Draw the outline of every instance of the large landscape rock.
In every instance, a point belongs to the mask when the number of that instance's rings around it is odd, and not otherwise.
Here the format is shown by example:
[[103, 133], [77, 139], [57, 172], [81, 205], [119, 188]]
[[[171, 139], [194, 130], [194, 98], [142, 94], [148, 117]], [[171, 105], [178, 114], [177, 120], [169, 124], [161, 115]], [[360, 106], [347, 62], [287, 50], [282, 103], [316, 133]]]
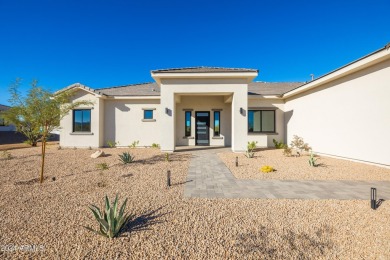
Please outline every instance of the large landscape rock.
[[104, 152], [101, 150], [99, 150], [97, 151], [91, 155], [91, 158], [95, 159], [99, 157], [104, 156]]

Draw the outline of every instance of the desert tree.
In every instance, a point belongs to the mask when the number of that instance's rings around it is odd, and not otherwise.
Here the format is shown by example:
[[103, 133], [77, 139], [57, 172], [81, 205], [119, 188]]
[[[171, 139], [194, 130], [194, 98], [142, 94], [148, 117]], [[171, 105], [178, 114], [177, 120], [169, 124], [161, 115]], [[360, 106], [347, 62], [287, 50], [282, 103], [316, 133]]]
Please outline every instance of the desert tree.
[[[4, 113], [4, 118], [15, 126], [17, 131], [21, 133], [27, 138], [27, 142], [32, 146], [36, 146], [41, 137], [41, 133], [40, 128], [38, 125], [31, 123], [33, 122], [34, 112], [32, 109], [29, 109], [29, 105], [25, 99], [21, 96], [18, 90], [21, 80], [17, 79], [9, 88], [9, 90], [11, 97], [9, 101], [13, 107]], [[36, 84], [34, 81], [32, 84]]]
[[11, 96], [9, 101], [12, 106], [5, 114], [6, 119], [15, 125], [17, 130], [27, 136], [27, 138], [34, 138], [36, 147], [36, 142], [40, 139], [42, 144], [41, 149], [41, 158], [40, 183], [43, 183], [44, 166], [45, 162], [46, 142], [52, 131], [59, 128], [61, 119], [69, 113], [73, 109], [83, 105], [90, 105], [91, 101], [83, 101], [70, 102], [74, 94], [74, 90], [71, 89], [54, 93], [39, 86], [37, 80], [33, 80], [26, 96], [21, 95], [19, 91], [20, 79], [17, 79], [14, 84], [11, 85], [9, 89]]

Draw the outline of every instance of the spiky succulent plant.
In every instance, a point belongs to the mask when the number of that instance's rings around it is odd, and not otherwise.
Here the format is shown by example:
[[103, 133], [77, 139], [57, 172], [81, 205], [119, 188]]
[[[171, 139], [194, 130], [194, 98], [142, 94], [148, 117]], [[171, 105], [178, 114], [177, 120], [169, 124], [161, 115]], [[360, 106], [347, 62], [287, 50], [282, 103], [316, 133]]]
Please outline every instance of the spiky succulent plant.
[[90, 205], [89, 207], [100, 226], [99, 230], [94, 230], [93, 228], [85, 226], [86, 229], [97, 234], [101, 235], [105, 237], [112, 238], [116, 237], [119, 235], [123, 228], [132, 216], [125, 213], [126, 203], [127, 205], [127, 198], [124, 202], [120, 208], [118, 213], [118, 196], [117, 194], [114, 202], [111, 206], [107, 196], [105, 196], [105, 207], [103, 213], [98, 207], [94, 205]]
[[132, 155], [128, 152], [124, 152], [124, 153], [118, 156], [120, 157], [119, 160], [124, 164], [132, 163], [134, 161], [135, 157], [136, 156], [130, 156]]

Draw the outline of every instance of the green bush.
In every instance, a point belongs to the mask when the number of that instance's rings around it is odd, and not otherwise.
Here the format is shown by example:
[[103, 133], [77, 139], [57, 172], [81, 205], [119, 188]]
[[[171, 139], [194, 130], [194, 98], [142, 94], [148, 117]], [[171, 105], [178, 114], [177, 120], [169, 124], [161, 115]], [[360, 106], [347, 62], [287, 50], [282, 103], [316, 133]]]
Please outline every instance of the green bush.
[[136, 148], [138, 146], [139, 142], [138, 140], [133, 142], [128, 146], [131, 148]]
[[161, 146], [159, 144], [155, 143], [153, 143], [152, 146], [152, 148], [158, 148]]
[[313, 153], [312, 151], [309, 159], [309, 165], [312, 167], [316, 167], [319, 165], [315, 163], [317, 162], [316, 161], [319, 159], [314, 157], [316, 156], [313, 154]]
[[111, 148], [115, 148], [118, 144], [119, 146], [119, 142], [111, 141], [113, 140], [108, 140], [107, 142], [107, 146]]
[[273, 142], [276, 149], [281, 149], [285, 148], [286, 144], [285, 144], [282, 142], [278, 142], [277, 140], [273, 139]]
[[251, 158], [255, 157], [254, 156], [254, 151], [256, 148], [256, 146], [258, 142], [256, 141], [251, 141], [253, 142], [248, 142], [247, 147], [246, 153], [246, 157]]
[[120, 157], [119, 160], [124, 164], [132, 163], [134, 161], [135, 157], [136, 156], [131, 156], [131, 154], [129, 152], [125, 152], [120, 155], [118, 156]]
[[165, 161], [169, 162], [169, 153], [165, 153]]
[[89, 207], [93, 214], [99, 225], [99, 230], [95, 230], [90, 227], [84, 226], [87, 230], [108, 238], [112, 238], [117, 237], [125, 226], [132, 216], [125, 213], [126, 203], [127, 205], [127, 198], [124, 202], [120, 208], [118, 213], [118, 196], [117, 194], [114, 202], [111, 206], [107, 196], [105, 196], [105, 206], [104, 211], [99, 209], [96, 205], [90, 205]]
[[100, 163], [95, 166], [98, 168], [98, 169], [103, 171], [104, 170], [110, 169], [109, 168], [109, 167], [107, 163]]

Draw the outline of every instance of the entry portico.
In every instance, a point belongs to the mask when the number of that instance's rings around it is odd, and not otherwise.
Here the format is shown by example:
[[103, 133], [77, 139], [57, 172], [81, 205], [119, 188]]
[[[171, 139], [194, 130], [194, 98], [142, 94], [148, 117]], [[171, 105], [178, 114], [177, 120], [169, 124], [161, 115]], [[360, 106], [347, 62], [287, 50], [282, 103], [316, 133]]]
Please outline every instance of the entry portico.
[[[161, 134], [161, 151], [174, 152], [176, 145], [202, 145], [195, 140], [200, 137], [197, 133], [198, 129], [198, 124], [204, 123], [196, 120], [200, 115], [207, 116], [209, 113], [214, 121], [212, 111], [220, 111], [220, 121], [230, 122], [230, 124], [224, 123], [220, 131], [221, 134], [217, 137], [212, 134], [208, 135], [206, 144], [217, 145], [231, 145], [233, 151], [238, 152], [245, 150], [247, 139], [242, 137], [247, 136], [247, 116], [246, 118], [248, 103], [248, 85], [258, 74], [257, 70], [249, 69], [190, 68], [186, 69], [152, 70], [152, 76], [160, 86], [161, 95], [161, 108], [160, 120], [165, 129]], [[185, 122], [180, 118], [185, 114], [180, 111], [191, 111], [191, 126], [196, 125], [191, 128], [193, 135], [189, 136], [184, 136], [181, 129], [186, 129], [178, 122]], [[214, 131], [214, 125], [206, 124], [207, 132]]]

